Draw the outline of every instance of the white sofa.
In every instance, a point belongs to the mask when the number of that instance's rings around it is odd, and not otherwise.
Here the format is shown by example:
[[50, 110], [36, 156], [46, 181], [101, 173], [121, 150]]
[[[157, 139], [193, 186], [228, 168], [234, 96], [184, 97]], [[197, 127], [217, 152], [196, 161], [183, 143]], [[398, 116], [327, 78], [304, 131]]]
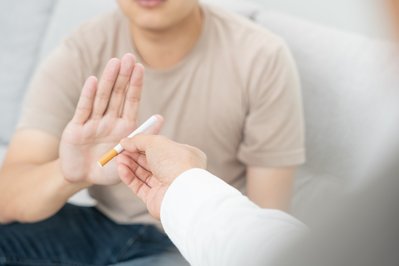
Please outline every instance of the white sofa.
[[[385, 42], [371, 39], [320, 25], [271, 10], [264, 10], [255, 4], [234, 0], [207, 0], [225, 9], [238, 13], [251, 19], [273, 31], [285, 39], [292, 51], [298, 66], [302, 81], [306, 124], [307, 154], [307, 163], [299, 168], [296, 180], [292, 211], [294, 215], [305, 222], [310, 221], [310, 214], [324, 209], [331, 200], [348, 188], [355, 188], [369, 181], [362, 179], [362, 173], [372, 171], [388, 156], [387, 148], [396, 134], [391, 134], [392, 130], [399, 122], [399, 57], [394, 46]], [[4, 154], [18, 117], [23, 97], [33, 72], [38, 64], [60, 41], [63, 37], [80, 23], [116, 7], [116, 2], [112, 0], [16, 0], [2, 1], [0, 12], [0, 34], [7, 37], [0, 40], [0, 157]], [[78, 203], [84, 204], [91, 203], [85, 199], [77, 198]]]

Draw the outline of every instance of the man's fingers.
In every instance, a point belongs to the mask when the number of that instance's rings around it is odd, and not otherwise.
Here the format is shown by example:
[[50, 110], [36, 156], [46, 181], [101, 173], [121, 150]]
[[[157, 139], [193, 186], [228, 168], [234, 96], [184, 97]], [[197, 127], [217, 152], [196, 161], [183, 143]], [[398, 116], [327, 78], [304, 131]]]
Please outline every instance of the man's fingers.
[[130, 169], [130, 171], [134, 173], [135, 177], [139, 179], [151, 188], [155, 186], [159, 185], [159, 181], [155, 178], [153, 178], [153, 176], [152, 172], [148, 170], [143, 167], [129, 156], [125, 154], [119, 154], [117, 158], [117, 162], [118, 164], [122, 164], [126, 166]]
[[136, 64], [133, 71], [130, 81], [130, 84], [126, 94], [125, 99], [122, 115], [122, 118], [131, 121], [137, 121], [137, 119], [139, 108], [141, 97], [143, 83], [144, 75], [144, 67], [140, 64]]
[[150, 171], [150, 166], [149, 168], [148, 162], [146, 158], [146, 155], [142, 153], [136, 152], [135, 153], [125, 150], [121, 153], [129, 157], [133, 160], [140, 166], [148, 171]]
[[134, 174], [130, 169], [130, 168], [123, 164], [118, 164], [117, 166], [117, 170], [122, 182], [125, 184], [129, 187], [133, 180], [133, 179], [137, 177]]
[[99, 84], [95, 98], [93, 111], [91, 117], [94, 119], [98, 119], [102, 118], [107, 107], [109, 102], [111, 92], [114, 86], [117, 77], [119, 72], [121, 63], [119, 59], [113, 58], [108, 63], [104, 71]]
[[124, 94], [132, 74], [133, 69], [135, 64], [135, 57], [131, 54], [125, 54], [121, 61], [121, 67], [115, 84], [112, 90], [111, 98], [107, 109], [106, 113], [119, 118], [119, 113], [122, 103]]
[[149, 193], [150, 193], [151, 188], [148, 186], [142, 181], [134, 174], [129, 167], [123, 164], [118, 164], [117, 169], [119, 175], [123, 183], [125, 183], [131, 191], [135, 194], [145, 203], [147, 202], [147, 198]]
[[94, 99], [96, 93], [97, 87], [97, 80], [95, 77], [91, 76], [86, 81], [83, 87], [79, 101], [73, 118], [72, 121], [76, 124], [84, 124], [90, 116], [91, 112], [92, 112]]
[[126, 165], [136, 176], [137, 177], [146, 184], [151, 186], [149, 183], [150, 178], [152, 174], [151, 172], [146, 169], [142, 167], [134, 160], [129, 156], [128, 156], [125, 154], [119, 154], [117, 158], [117, 163]]
[[[116, 159], [117, 160], [117, 164], [122, 164], [126, 165], [134, 174], [136, 171], [136, 169], [140, 166], [137, 163], [128, 156], [125, 154], [119, 154]], [[142, 179], [142, 181], [145, 181], [145, 179]]]

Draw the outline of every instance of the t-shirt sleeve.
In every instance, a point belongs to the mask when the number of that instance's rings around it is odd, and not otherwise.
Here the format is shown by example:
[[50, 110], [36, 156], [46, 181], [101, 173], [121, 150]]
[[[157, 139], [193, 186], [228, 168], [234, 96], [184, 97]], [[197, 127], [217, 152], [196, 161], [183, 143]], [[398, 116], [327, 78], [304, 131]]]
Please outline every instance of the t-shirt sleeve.
[[66, 39], [39, 67], [32, 80], [27, 94], [25, 98], [21, 116], [16, 130], [24, 128], [33, 128], [43, 130], [60, 138], [64, 129], [73, 116], [80, 94], [82, 87], [87, 76], [87, 67], [84, 66], [80, 50], [76, 47], [72, 41]]
[[283, 44], [272, 55], [258, 56], [252, 69], [248, 92], [248, 109], [244, 127], [243, 138], [238, 150], [238, 159], [246, 165], [265, 167], [282, 167], [295, 166], [304, 163], [305, 159], [304, 138], [304, 126], [303, 111], [299, 76], [293, 59], [288, 48]]

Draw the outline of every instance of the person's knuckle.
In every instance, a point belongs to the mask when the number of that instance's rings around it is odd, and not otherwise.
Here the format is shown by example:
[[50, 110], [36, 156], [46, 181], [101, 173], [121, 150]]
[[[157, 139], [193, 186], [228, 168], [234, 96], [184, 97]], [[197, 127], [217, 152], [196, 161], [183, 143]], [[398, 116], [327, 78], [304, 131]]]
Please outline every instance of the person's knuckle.
[[162, 141], [166, 141], [167, 139], [168, 138], [162, 135], [155, 135], [158, 140]]
[[162, 135], [154, 135], [154, 143], [155, 141], [158, 145], [162, 145], [168, 142], [168, 138]]
[[129, 93], [128, 93], [126, 97], [126, 100], [124, 100], [130, 104], [136, 104], [140, 103], [141, 99], [141, 95], [133, 94], [133, 95]]
[[78, 105], [77, 108], [78, 111], [81, 112], [87, 112], [91, 111], [91, 108], [89, 106], [83, 105]]
[[124, 95], [125, 92], [123, 86], [120, 85], [116, 87], [113, 91], [114, 95], [119, 97]]
[[108, 93], [104, 92], [98, 92], [96, 95], [97, 99], [101, 101], [109, 99], [108, 98]]

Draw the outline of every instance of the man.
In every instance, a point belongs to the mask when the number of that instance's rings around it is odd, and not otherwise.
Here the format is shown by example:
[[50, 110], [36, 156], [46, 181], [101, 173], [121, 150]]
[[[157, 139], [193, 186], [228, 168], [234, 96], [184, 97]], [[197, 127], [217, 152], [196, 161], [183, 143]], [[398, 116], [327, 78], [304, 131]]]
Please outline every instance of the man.
[[[205, 151], [209, 158], [208, 169], [227, 182], [242, 191], [246, 188], [249, 198], [261, 207], [289, 210], [295, 166], [304, 162], [303, 126], [298, 75], [289, 52], [283, 41], [269, 32], [246, 20], [209, 6], [201, 5], [195, 0], [137, 0], [119, 0], [122, 12], [118, 10], [80, 27], [42, 64], [32, 83], [18, 128], [12, 140], [0, 174], [0, 219], [1, 223], [31, 222], [30, 228], [20, 223], [1, 228], [10, 235], [17, 229], [23, 241], [31, 232], [34, 236], [44, 233], [37, 228], [52, 228], [51, 239], [43, 239], [44, 254], [21, 254], [20, 250], [5, 250], [5, 240], [0, 241], [0, 251], [6, 254], [11, 252], [28, 261], [59, 257], [63, 261], [92, 263], [94, 253], [98, 263], [108, 264], [158, 254], [171, 245], [166, 236], [148, 224], [161, 225], [147, 213], [145, 205], [120, 182], [114, 160], [101, 170], [95, 163], [104, 153], [154, 113], [161, 113], [169, 121], [162, 129], [162, 134], [176, 141], [196, 146]], [[96, 208], [81, 208], [64, 204], [71, 195], [85, 187], [98, 202]], [[83, 248], [65, 241], [64, 237], [92, 243], [108, 242], [108, 245], [87, 245]], [[78, 105], [80, 94], [82, 99], [92, 99], [94, 105], [93, 112], [83, 115], [87, 107]], [[102, 222], [112, 228], [113, 236], [99, 234]], [[159, 123], [150, 133], [158, 133], [161, 127]], [[141, 94], [144, 73], [142, 65], [146, 68], [144, 88]], [[72, 120], [74, 113], [82, 113], [77, 120]], [[102, 249], [112, 247], [112, 256]], [[102, 76], [98, 84], [95, 78], [89, 76]], [[93, 223], [98, 223], [98, 229], [92, 230]], [[88, 219], [77, 222], [82, 216]], [[68, 235], [58, 235], [68, 230]], [[145, 243], [141, 251], [136, 249]], [[14, 260], [5, 256], [6, 261]]]

